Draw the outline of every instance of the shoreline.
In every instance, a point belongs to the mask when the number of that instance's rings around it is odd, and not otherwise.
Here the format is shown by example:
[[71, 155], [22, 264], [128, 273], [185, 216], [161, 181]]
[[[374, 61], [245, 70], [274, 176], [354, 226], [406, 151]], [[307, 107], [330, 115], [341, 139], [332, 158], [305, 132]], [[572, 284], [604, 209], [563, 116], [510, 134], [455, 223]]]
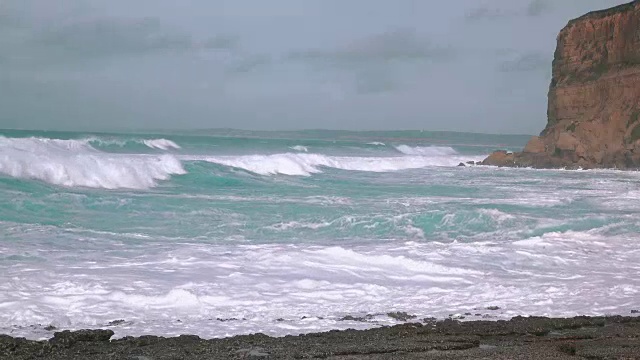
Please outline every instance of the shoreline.
[[337, 330], [293, 336], [273, 337], [262, 334], [242, 335], [206, 340], [192, 334], [169, 338], [154, 336], [127, 337], [111, 340], [114, 331], [106, 329], [55, 332], [52, 339], [39, 341], [0, 335], [0, 359], [135, 359], [139, 360], [174, 359], [295, 359], [310, 358], [333, 359], [420, 359], [426, 357], [436, 359], [478, 359], [482, 358], [501, 359], [525, 358], [530, 359], [569, 359], [578, 357], [594, 359], [633, 358], [640, 356], [640, 317], [618, 316], [601, 317], [580, 316], [572, 318], [516, 317], [509, 320], [488, 321], [484, 320], [462, 321], [450, 319], [438, 321], [427, 319], [421, 321], [364, 330]]

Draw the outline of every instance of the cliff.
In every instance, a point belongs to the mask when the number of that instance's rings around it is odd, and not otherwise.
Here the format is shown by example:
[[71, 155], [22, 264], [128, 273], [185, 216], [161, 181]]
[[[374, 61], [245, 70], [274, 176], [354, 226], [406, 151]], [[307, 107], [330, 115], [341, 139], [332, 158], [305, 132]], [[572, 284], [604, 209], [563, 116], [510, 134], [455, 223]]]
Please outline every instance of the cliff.
[[541, 168], [560, 167], [581, 168], [640, 168], [640, 0], [609, 9], [592, 12], [571, 21], [559, 32], [552, 68], [552, 78], [548, 95], [548, 123], [540, 135], [532, 138], [521, 153], [496, 152], [484, 160], [483, 164], [503, 166], [529, 166]]

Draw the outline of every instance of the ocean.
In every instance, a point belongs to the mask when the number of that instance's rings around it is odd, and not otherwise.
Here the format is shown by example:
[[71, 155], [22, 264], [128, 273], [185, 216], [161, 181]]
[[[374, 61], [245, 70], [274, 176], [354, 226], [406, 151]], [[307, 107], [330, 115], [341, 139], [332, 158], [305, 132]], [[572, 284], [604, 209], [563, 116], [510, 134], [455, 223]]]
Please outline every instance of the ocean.
[[559, 316], [625, 314], [640, 307], [640, 173], [609, 170], [570, 171], [458, 166], [460, 162], [479, 161], [495, 149], [520, 150], [529, 136], [417, 131], [357, 132], [313, 130], [294, 132], [257, 132], [222, 129], [174, 133], [167, 132], [99, 133], [0, 131], [0, 333], [36, 339], [49, 338], [55, 329], [111, 328], [117, 337], [147, 334], [167, 336], [194, 334], [209, 338], [261, 332], [276, 336], [350, 328], [360, 329], [398, 323], [392, 312], [403, 312], [421, 318], [507, 319], [519, 315]]

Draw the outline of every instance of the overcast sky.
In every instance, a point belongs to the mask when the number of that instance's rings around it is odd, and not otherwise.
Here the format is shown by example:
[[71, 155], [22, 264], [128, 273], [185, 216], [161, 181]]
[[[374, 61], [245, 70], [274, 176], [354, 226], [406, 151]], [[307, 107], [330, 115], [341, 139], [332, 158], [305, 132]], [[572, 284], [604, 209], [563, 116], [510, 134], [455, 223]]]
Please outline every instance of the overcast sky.
[[546, 100], [556, 35], [569, 20], [587, 12], [628, 2], [617, 0], [180, 0], [0, 0], [0, 128], [107, 130], [133, 128], [236, 128], [265, 130], [322, 128], [331, 129], [413, 129], [536, 134], [546, 124]]

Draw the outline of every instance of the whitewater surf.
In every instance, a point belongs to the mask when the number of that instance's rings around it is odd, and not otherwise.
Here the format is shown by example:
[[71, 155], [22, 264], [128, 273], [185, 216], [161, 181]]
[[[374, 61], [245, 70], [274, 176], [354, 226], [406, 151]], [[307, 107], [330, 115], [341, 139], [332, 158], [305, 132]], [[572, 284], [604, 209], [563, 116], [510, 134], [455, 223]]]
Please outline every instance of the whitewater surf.
[[387, 313], [404, 312], [420, 317], [446, 318], [451, 314], [486, 313], [475, 309], [500, 308], [490, 314], [494, 320], [520, 315], [560, 316], [626, 314], [640, 292], [637, 261], [640, 246], [635, 239], [640, 228], [637, 183], [640, 177], [636, 172], [505, 169], [477, 166], [458, 167], [459, 162], [478, 161], [496, 148], [520, 149], [529, 137], [452, 133], [409, 132], [369, 133], [309, 131], [273, 133], [225, 132], [121, 134], [2, 131], [0, 141], [0, 285], [0, 332], [35, 339], [51, 337], [50, 328], [69, 329], [111, 327], [117, 336], [152, 334], [167, 336], [189, 333], [207, 338], [261, 332], [276, 336], [345, 328], [365, 328], [399, 322]]

